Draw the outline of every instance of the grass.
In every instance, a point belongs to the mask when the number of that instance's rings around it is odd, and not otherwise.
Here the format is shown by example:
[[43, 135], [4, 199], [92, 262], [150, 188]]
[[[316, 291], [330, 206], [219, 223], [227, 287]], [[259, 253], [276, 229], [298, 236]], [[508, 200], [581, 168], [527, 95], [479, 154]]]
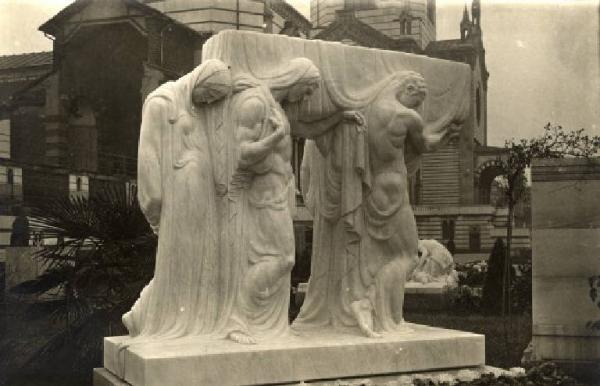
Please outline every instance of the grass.
[[418, 312], [405, 312], [405, 318], [408, 322], [477, 333], [485, 335], [486, 365], [504, 368], [521, 367], [521, 359], [524, 351], [531, 339], [532, 329], [531, 315], [526, 314], [512, 316], [512, 323], [507, 323], [507, 333], [505, 338], [505, 319], [499, 316], [486, 316], [470, 314], [459, 314], [430, 312], [426, 313]]

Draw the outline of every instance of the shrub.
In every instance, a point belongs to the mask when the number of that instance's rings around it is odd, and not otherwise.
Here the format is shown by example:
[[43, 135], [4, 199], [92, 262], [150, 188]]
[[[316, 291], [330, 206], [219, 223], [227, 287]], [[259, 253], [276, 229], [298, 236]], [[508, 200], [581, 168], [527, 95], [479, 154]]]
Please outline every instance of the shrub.
[[526, 264], [519, 264], [518, 269], [519, 275], [513, 275], [513, 279], [511, 285], [511, 295], [512, 311], [519, 313], [525, 312], [527, 313], [531, 313], [532, 307], [532, 265], [528, 263]]
[[80, 197], [52, 201], [45, 207], [35, 209], [32, 215], [32, 225], [35, 230], [42, 233], [46, 239], [59, 240], [55, 245], [45, 245], [34, 257], [45, 262], [48, 269], [37, 278], [23, 283], [12, 289], [12, 293], [38, 296], [40, 300], [29, 305], [22, 316], [28, 323], [46, 321], [52, 334], [48, 341], [32, 355], [24, 370], [39, 368], [68, 373], [76, 369], [91, 375], [91, 368], [102, 363], [102, 337], [125, 332], [121, 323], [121, 315], [131, 307], [139, 295], [141, 289], [152, 277], [156, 244], [156, 238], [150, 229], [138, 205], [135, 189], [129, 192], [116, 188], [110, 188], [89, 199]]
[[483, 288], [482, 303], [482, 309], [484, 313], [496, 315], [501, 314], [503, 308], [502, 305], [503, 280], [506, 255], [506, 249], [502, 239], [498, 238], [493, 247], [488, 263], [488, 269]]
[[460, 285], [457, 287], [449, 290], [448, 294], [450, 303], [452, 306], [452, 311], [459, 313], [481, 313], [481, 290], [477, 287], [471, 287], [467, 285]]
[[488, 263], [484, 260], [485, 261], [470, 262], [462, 264], [457, 264], [455, 268], [457, 272], [459, 280], [458, 285], [465, 285], [473, 287], [479, 287], [483, 286], [487, 272], [488, 268]]
[[508, 371], [499, 369], [491, 369], [490, 372], [481, 373], [471, 370], [462, 370], [454, 374], [446, 373], [430, 376], [417, 374], [409, 376], [402, 376], [398, 381], [381, 384], [387, 386], [397, 385], [408, 386], [520, 386], [584, 386], [575, 379], [565, 375], [557, 365], [551, 362], [546, 362], [525, 372], [523, 368], [512, 368]]

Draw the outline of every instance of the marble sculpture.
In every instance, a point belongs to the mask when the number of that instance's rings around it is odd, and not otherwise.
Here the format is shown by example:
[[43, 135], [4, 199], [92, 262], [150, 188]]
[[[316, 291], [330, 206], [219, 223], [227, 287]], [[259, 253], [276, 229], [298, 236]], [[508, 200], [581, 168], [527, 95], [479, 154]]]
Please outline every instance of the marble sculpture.
[[128, 313], [122, 317], [131, 337], [175, 337], [185, 335], [209, 333], [227, 328], [226, 324], [230, 323], [237, 289], [227, 284], [237, 279], [235, 270], [229, 268], [235, 264], [235, 258], [219, 252], [219, 233], [215, 226], [219, 221], [218, 195], [214, 182], [214, 148], [211, 144], [215, 122], [221, 117], [219, 109], [231, 90], [231, 75], [226, 63], [211, 59], [177, 81], [165, 83], [148, 96], [143, 107], [138, 157], [138, 198], [143, 212], [158, 237], [158, 244], [154, 278], [142, 291], [139, 299]]
[[[289, 333], [288, 312], [291, 271], [295, 258], [293, 224], [296, 185], [290, 162], [292, 135], [307, 138], [301, 176], [306, 203], [314, 217], [314, 242], [311, 275], [305, 304], [292, 328], [298, 331], [325, 326], [347, 329], [372, 337], [404, 329], [402, 313], [404, 284], [418, 263], [418, 238], [414, 216], [408, 200], [407, 177], [415, 171], [422, 153], [435, 150], [459, 134], [459, 123], [468, 113], [469, 76], [463, 67], [442, 67], [457, 73], [437, 73], [429, 62], [390, 60], [385, 51], [365, 50], [350, 64], [345, 61], [342, 45], [311, 42], [310, 48], [301, 39], [272, 38], [262, 34], [223, 32], [205, 44], [202, 64], [179, 80], [164, 84], [148, 96], [144, 105], [139, 150], [138, 181], [140, 206], [159, 239], [155, 275], [123, 320], [133, 341], [144, 339], [166, 339], [187, 336], [223, 337], [246, 345]], [[361, 63], [373, 63], [367, 72]], [[426, 86], [430, 76], [434, 86]]]
[[436, 240], [419, 240], [418, 245], [419, 257], [416, 268], [413, 272], [409, 281], [425, 284], [432, 283], [443, 283], [450, 287], [456, 287], [458, 284], [458, 275], [454, 268], [455, 266], [453, 258], [451, 254], [445, 246]]

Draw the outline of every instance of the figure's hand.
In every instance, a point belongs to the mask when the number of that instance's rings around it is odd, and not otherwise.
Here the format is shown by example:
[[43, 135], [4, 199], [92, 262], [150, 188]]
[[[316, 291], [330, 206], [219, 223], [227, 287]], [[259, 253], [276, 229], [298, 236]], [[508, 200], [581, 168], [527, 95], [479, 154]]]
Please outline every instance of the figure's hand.
[[448, 127], [447, 125], [446, 131], [442, 140], [446, 143], [448, 143], [454, 140], [459, 138], [462, 127], [462, 125], [455, 122], [452, 122]]
[[441, 147], [446, 145], [455, 139], [459, 137], [462, 126], [452, 121], [449, 125], [440, 127], [435, 130], [429, 134], [429, 141], [432, 143], [437, 144], [436, 147]]
[[347, 121], [351, 121], [355, 122], [359, 125], [361, 126], [365, 126], [366, 124], [366, 120], [364, 116], [360, 111], [352, 110], [348, 110], [343, 112], [343, 119]]
[[273, 129], [273, 133], [271, 135], [277, 142], [281, 141], [285, 136], [286, 134], [285, 127], [282, 123], [277, 117], [273, 116], [272, 116], [268, 118], [269, 125], [270, 124]]
[[274, 131], [276, 131], [278, 127], [284, 126], [283, 125], [282, 123], [275, 115], [271, 115], [268, 119], [269, 124], [270, 124]]

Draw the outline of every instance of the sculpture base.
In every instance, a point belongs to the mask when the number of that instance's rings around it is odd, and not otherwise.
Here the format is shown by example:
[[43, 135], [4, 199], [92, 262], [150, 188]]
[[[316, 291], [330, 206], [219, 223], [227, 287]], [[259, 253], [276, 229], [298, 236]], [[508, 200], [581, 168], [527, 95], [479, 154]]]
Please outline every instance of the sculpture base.
[[[482, 366], [485, 361], [485, 351], [484, 336], [465, 332], [430, 327], [421, 325], [406, 324], [413, 332], [407, 333], [389, 334], [380, 339], [362, 337], [356, 331], [342, 332], [327, 329], [313, 330], [255, 345], [241, 345], [225, 340], [208, 340], [204, 338], [189, 338], [160, 342], [152, 342], [135, 344], [119, 353], [119, 343], [128, 340], [127, 336], [105, 338], [104, 349], [104, 364], [106, 369], [120, 380], [135, 386], [168, 385], [258, 385], [330, 379], [366, 377], [390, 374], [422, 372], [447, 369], [474, 368]], [[107, 384], [97, 382], [98, 386]]]

